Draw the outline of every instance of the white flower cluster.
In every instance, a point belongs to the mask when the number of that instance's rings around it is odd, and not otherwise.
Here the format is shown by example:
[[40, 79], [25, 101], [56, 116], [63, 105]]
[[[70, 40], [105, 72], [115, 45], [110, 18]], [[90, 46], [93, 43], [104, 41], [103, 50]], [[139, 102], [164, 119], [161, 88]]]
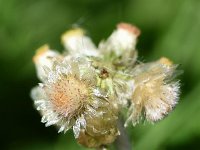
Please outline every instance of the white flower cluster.
[[38, 49], [33, 59], [37, 70], [37, 75], [41, 82], [39, 85], [32, 89], [31, 93], [36, 109], [42, 114], [42, 121], [46, 126], [55, 125], [58, 127], [58, 132], [66, 131], [72, 128], [74, 132], [75, 137], [79, 143], [87, 147], [95, 148], [112, 143], [120, 133], [117, 126], [118, 117], [120, 112], [125, 109], [129, 109], [125, 126], [131, 121], [135, 125], [143, 118], [150, 122], [154, 122], [161, 119], [169, 113], [177, 103], [179, 96], [179, 82], [173, 80], [176, 73], [176, 69], [177, 65], [173, 65], [171, 61], [166, 58], [162, 58], [157, 61], [148, 63], [137, 63], [137, 52], [135, 48], [140, 31], [137, 27], [126, 23], [119, 23], [117, 28], [106, 41], [102, 41], [97, 48], [90, 38], [86, 36], [84, 30], [79, 28], [70, 30], [63, 34], [62, 38], [62, 42], [66, 50], [61, 54], [52, 50], [46, 44]]

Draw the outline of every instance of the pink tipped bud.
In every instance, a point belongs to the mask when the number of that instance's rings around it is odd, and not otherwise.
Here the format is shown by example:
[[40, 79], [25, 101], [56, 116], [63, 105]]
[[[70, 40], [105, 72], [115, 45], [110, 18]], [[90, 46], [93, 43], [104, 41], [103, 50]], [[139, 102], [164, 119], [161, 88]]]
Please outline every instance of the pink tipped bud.
[[139, 36], [141, 32], [136, 26], [126, 23], [122, 23], [124, 22], [120, 23], [117, 25], [118, 30], [119, 29], [122, 29], [128, 31], [128, 32], [134, 34], [137, 38]]

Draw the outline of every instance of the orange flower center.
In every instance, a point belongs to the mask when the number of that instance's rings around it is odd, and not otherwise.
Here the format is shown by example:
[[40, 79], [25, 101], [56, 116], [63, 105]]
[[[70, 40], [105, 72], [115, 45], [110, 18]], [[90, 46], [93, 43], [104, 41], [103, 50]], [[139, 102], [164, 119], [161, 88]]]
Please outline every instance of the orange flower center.
[[80, 112], [84, 102], [88, 97], [88, 91], [86, 86], [82, 81], [77, 79], [74, 77], [62, 77], [62, 78], [57, 81], [57, 82], [50, 85], [50, 87], [48, 87], [45, 89], [46, 93], [48, 96], [53, 105], [55, 111], [65, 116], [66, 117], [72, 117], [78, 113]]

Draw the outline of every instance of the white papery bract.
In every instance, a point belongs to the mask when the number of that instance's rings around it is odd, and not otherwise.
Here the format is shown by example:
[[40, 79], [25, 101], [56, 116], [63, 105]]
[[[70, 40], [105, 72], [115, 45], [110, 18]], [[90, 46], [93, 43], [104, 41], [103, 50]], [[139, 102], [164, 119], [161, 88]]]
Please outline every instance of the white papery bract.
[[171, 81], [176, 74], [175, 70], [177, 66], [176, 65], [172, 65], [170, 61], [165, 58], [163, 58], [158, 61], [150, 63], [142, 64], [139, 65], [134, 68], [132, 72], [133, 73], [133, 77], [135, 81], [135, 85], [131, 100], [131, 106], [129, 110], [129, 116], [125, 125], [131, 120], [134, 126], [136, 124], [143, 118], [150, 122], [155, 122], [164, 118], [173, 108], [177, 103], [179, 96], [179, 88], [180, 86], [178, 81]]

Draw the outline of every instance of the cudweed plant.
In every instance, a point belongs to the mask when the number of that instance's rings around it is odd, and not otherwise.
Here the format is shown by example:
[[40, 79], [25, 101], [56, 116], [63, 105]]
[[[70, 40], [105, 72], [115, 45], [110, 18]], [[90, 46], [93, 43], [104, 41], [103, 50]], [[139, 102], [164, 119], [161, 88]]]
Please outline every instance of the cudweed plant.
[[103, 40], [97, 48], [92, 41], [85, 33], [84, 29], [76, 28], [68, 31], [62, 35], [62, 42], [66, 50], [61, 54], [50, 49], [48, 45], [40, 47], [33, 58], [37, 71], [37, 75], [41, 82], [39, 85], [32, 89], [31, 94], [35, 106], [42, 116], [41, 122], [47, 126], [54, 125], [58, 128], [58, 132], [65, 132], [72, 128], [74, 133], [75, 138], [79, 144], [83, 145], [90, 148], [101, 148], [114, 142], [120, 134], [120, 130], [118, 126], [119, 114], [125, 114], [126, 120], [124, 124], [125, 128], [130, 122], [134, 126], [143, 120], [153, 123], [163, 119], [174, 107], [177, 103], [179, 96], [179, 81], [175, 80], [177, 73], [177, 65], [175, 65], [168, 59], [164, 57], [152, 62], [146, 63], [137, 62], [137, 52], [136, 47], [137, 39], [140, 34], [140, 30], [135, 26], [125, 23], [120, 23], [107, 40]]

